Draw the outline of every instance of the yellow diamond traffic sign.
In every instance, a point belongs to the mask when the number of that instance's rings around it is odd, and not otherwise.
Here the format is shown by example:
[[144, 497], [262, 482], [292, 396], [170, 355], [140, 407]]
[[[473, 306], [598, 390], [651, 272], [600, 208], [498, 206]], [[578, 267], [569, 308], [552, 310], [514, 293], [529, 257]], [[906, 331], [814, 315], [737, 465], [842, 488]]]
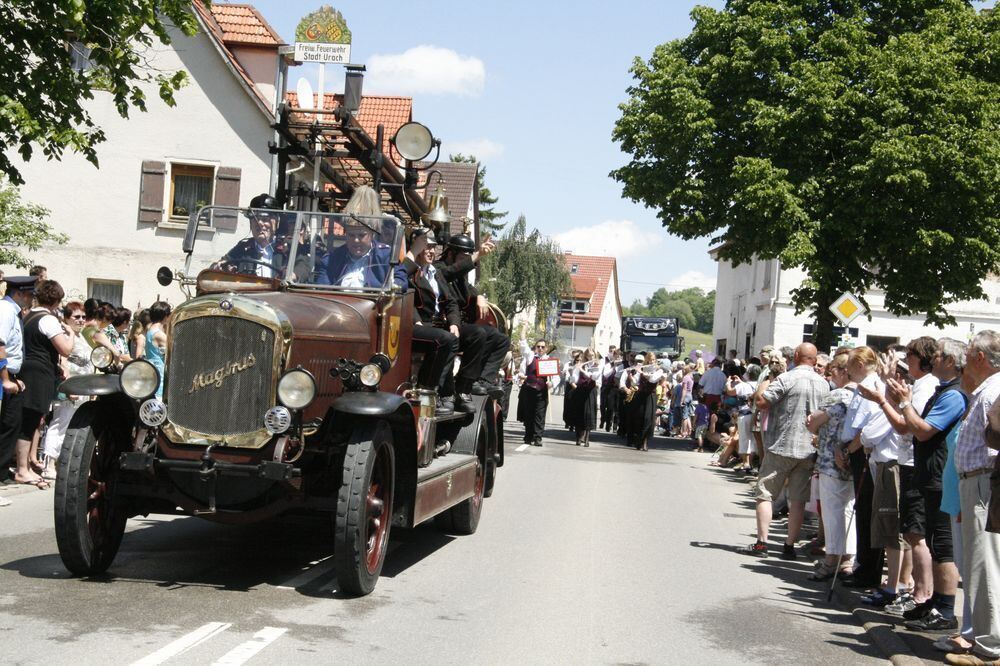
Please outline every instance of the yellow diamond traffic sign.
[[867, 312], [858, 298], [849, 292], [844, 292], [830, 307], [831, 312], [836, 316], [843, 326], [847, 326], [857, 317]]

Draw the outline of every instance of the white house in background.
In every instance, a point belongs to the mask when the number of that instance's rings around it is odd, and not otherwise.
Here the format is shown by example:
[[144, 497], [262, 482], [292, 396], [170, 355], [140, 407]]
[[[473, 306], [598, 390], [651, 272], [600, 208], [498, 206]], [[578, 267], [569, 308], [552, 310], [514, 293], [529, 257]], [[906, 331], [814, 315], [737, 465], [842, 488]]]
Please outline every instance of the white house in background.
[[[792, 346], [811, 339], [813, 322], [808, 313], [796, 315], [791, 302], [791, 293], [806, 277], [801, 269], [783, 269], [778, 260], [756, 260], [736, 267], [718, 256], [718, 247], [708, 253], [718, 262], [713, 334], [717, 354], [734, 348], [744, 358], [755, 355], [763, 345]], [[973, 332], [985, 329], [1000, 330], [1000, 281], [989, 279], [982, 284], [988, 299], [972, 302], [961, 302], [950, 305], [948, 311], [955, 317], [957, 324], [940, 329], [925, 325], [923, 316], [897, 317], [884, 310], [884, 294], [876, 289], [867, 293], [865, 298], [871, 309], [871, 320], [863, 316], [855, 319], [847, 330], [855, 346], [867, 345], [882, 349], [893, 343], [905, 343], [918, 336], [949, 337], [965, 341]], [[845, 331], [837, 326], [834, 333], [840, 337]]]
[[556, 339], [559, 356], [564, 357], [570, 349], [594, 348], [601, 355], [606, 354], [610, 345], [618, 346], [621, 336], [622, 309], [619, 294], [616, 261], [614, 257], [577, 255], [567, 252], [564, 257], [572, 284], [572, 293], [563, 295], [559, 300]]
[[[177, 106], [172, 108], [160, 103], [156, 89], [147, 89], [148, 113], [133, 112], [127, 121], [118, 115], [110, 96], [99, 91], [88, 105], [97, 125], [104, 129], [108, 139], [98, 147], [100, 169], [68, 151], [60, 162], [37, 158], [19, 167], [25, 179], [22, 197], [51, 209], [50, 223], [71, 238], [67, 245], [43, 248], [31, 257], [49, 269], [49, 275], [60, 282], [70, 297], [95, 297], [125, 306], [147, 305], [159, 296], [177, 303], [182, 296], [175, 286], [164, 288], [157, 284], [155, 275], [158, 265], [178, 266], [187, 212], [201, 203], [246, 206], [254, 195], [269, 191], [272, 165], [267, 143], [271, 139], [280, 38], [252, 6], [215, 4], [209, 9], [197, 1], [192, 5], [202, 29], [191, 38], [172, 30], [172, 44], [151, 50], [152, 65], [162, 71], [186, 70], [191, 82], [176, 93]], [[199, 231], [199, 239], [236, 243], [235, 221]], [[3, 267], [8, 276], [16, 270]]]

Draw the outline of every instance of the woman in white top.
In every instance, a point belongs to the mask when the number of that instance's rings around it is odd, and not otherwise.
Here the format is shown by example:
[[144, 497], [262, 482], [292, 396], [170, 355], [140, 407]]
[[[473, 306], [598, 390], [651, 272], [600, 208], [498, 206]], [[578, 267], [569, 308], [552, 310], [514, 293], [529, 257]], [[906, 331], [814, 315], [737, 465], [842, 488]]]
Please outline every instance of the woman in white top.
[[[53, 405], [53, 415], [45, 434], [43, 449], [45, 464], [42, 474], [43, 479], [55, 480], [56, 463], [59, 457], [68, 424], [79, 406], [89, 398], [84, 397], [68, 396], [60, 393]], [[62, 308], [64, 320], [76, 334], [71, 352], [62, 359], [62, 371], [65, 378], [94, 372], [94, 368], [90, 361], [91, 347], [81, 333], [87, 318], [83, 306], [79, 301], [72, 301]]]

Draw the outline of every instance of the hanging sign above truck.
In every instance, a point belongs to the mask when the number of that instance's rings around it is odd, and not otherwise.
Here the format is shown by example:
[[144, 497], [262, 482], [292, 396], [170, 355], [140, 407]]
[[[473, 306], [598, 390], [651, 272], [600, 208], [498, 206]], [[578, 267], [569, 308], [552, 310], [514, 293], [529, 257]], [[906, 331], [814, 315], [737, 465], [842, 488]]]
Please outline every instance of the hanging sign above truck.
[[294, 57], [297, 62], [310, 62], [344, 64], [350, 63], [352, 35], [341, 12], [329, 6], [323, 6], [318, 10], [309, 14], [301, 19], [296, 29]]

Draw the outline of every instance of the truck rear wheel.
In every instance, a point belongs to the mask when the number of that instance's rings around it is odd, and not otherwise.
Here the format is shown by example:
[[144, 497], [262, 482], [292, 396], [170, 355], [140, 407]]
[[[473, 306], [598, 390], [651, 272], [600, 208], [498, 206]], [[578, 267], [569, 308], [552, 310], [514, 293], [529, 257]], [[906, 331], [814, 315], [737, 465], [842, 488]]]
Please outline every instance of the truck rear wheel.
[[334, 524], [335, 532], [334, 559], [339, 587], [344, 592], [356, 595], [367, 595], [374, 589], [383, 565], [388, 543], [392, 517], [394, 478], [394, 460], [391, 429], [385, 422], [363, 425], [352, 438], [346, 450]]
[[119, 549], [126, 526], [127, 512], [115, 499], [115, 485], [118, 476], [117, 457], [114, 447], [98, 441], [90, 424], [67, 430], [59, 459], [54, 497], [55, 534], [59, 553], [67, 569], [77, 576], [95, 575], [106, 571], [113, 561]]
[[476, 468], [475, 491], [472, 497], [468, 498], [441, 515], [438, 525], [446, 531], [461, 535], [471, 535], [476, 531], [481, 516], [487, 476], [486, 454], [488, 446], [488, 434], [484, 422], [480, 427], [476, 449], [477, 461]]

